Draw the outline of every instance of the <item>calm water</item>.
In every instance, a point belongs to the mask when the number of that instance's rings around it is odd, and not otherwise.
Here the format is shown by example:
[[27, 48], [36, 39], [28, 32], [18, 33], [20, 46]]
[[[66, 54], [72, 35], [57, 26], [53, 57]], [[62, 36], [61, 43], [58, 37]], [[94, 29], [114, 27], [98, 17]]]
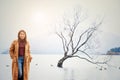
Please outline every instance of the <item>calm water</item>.
[[[31, 63], [30, 69], [29, 80], [120, 80], [120, 75], [119, 77], [120, 71], [120, 56], [112, 56], [112, 58], [109, 63], [110, 65], [108, 66], [104, 65], [103, 64], [104, 68], [102, 68], [102, 69], [98, 66], [77, 58], [72, 58], [65, 61], [63, 65], [65, 67], [61, 69], [61, 68], [56, 67], [58, 60], [63, 56], [61, 55], [44, 55], [32, 54], [33, 58], [32, 62]], [[0, 80], [12, 80], [11, 76], [11, 60], [9, 56], [10, 55], [0, 54]], [[100, 56], [100, 59], [103, 60], [104, 60], [103, 56]]]

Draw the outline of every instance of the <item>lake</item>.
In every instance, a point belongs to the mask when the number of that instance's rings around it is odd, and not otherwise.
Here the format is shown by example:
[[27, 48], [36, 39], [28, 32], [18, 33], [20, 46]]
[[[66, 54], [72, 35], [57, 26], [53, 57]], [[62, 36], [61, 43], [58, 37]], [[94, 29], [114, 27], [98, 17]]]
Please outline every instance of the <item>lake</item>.
[[[63, 55], [44, 55], [36, 54], [32, 54], [33, 59], [30, 65], [30, 69], [29, 80], [120, 80], [120, 56], [112, 56], [111, 60], [109, 61], [109, 65], [103, 65], [103, 68], [94, 64], [92, 64], [84, 60], [83, 60], [76, 58], [71, 58], [65, 61], [63, 65], [64, 68], [59, 68], [56, 66], [58, 61], [62, 56]], [[11, 60], [9, 55], [7, 54], [0, 54], [0, 80], [12, 80], [11, 67], [12, 60]], [[101, 60], [104, 60], [103, 55], [99, 56]]]

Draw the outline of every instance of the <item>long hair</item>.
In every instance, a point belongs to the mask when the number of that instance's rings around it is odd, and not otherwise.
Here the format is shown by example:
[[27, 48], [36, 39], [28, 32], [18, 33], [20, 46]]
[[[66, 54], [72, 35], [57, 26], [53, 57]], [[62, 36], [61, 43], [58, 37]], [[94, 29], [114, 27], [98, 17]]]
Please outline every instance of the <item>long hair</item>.
[[25, 30], [20, 30], [18, 33], [18, 43], [19, 41], [20, 43], [21, 39], [20, 38], [20, 34], [22, 31], [25, 35], [25, 36], [24, 40], [21, 41], [25, 41], [23, 42], [25, 42], [26, 45], [27, 41], [27, 36]]

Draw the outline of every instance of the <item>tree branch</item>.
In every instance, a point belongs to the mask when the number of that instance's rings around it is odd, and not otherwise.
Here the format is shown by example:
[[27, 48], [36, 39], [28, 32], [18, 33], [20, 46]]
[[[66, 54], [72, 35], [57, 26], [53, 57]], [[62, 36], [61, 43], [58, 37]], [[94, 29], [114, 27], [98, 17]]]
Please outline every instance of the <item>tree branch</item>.
[[93, 59], [89, 54], [84, 51], [80, 50], [77, 50], [83, 53], [89, 57], [91, 59]]
[[61, 35], [57, 32], [55, 33], [61, 38], [63, 47], [64, 52], [66, 52], [64, 40], [63, 36]]
[[91, 28], [89, 28], [83, 32], [80, 36], [78, 41], [74, 49], [76, 49], [78, 46], [80, 42], [83, 35], [87, 33], [86, 32]]
[[79, 48], [80, 48], [85, 44], [86, 44], [88, 40], [89, 40], [92, 35], [94, 31], [92, 31], [91, 34], [88, 34], [90, 32], [87, 32], [87, 36], [86, 40], [80, 45], [77, 47], [75, 52], [71, 54], [73, 55], [78, 52]]
[[94, 62], [84, 57], [81, 57], [77, 55], [72, 56], [75, 57], [77, 57], [81, 59], [83, 59], [93, 64], [107, 64], [107, 63], [109, 60], [102, 62]]

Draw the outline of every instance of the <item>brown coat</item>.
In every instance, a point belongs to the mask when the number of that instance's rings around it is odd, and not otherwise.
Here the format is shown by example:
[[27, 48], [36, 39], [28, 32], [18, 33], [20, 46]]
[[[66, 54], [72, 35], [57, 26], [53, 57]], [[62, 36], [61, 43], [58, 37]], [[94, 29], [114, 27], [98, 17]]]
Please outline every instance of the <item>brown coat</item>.
[[[10, 52], [10, 56], [12, 60], [12, 80], [18, 80], [18, 49], [19, 47], [18, 40], [14, 40], [10, 47], [9, 54]], [[24, 79], [22, 80], [28, 80], [28, 76], [30, 64], [32, 58], [30, 54], [30, 47], [28, 41], [25, 46], [25, 50], [24, 61], [23, 76]]]

